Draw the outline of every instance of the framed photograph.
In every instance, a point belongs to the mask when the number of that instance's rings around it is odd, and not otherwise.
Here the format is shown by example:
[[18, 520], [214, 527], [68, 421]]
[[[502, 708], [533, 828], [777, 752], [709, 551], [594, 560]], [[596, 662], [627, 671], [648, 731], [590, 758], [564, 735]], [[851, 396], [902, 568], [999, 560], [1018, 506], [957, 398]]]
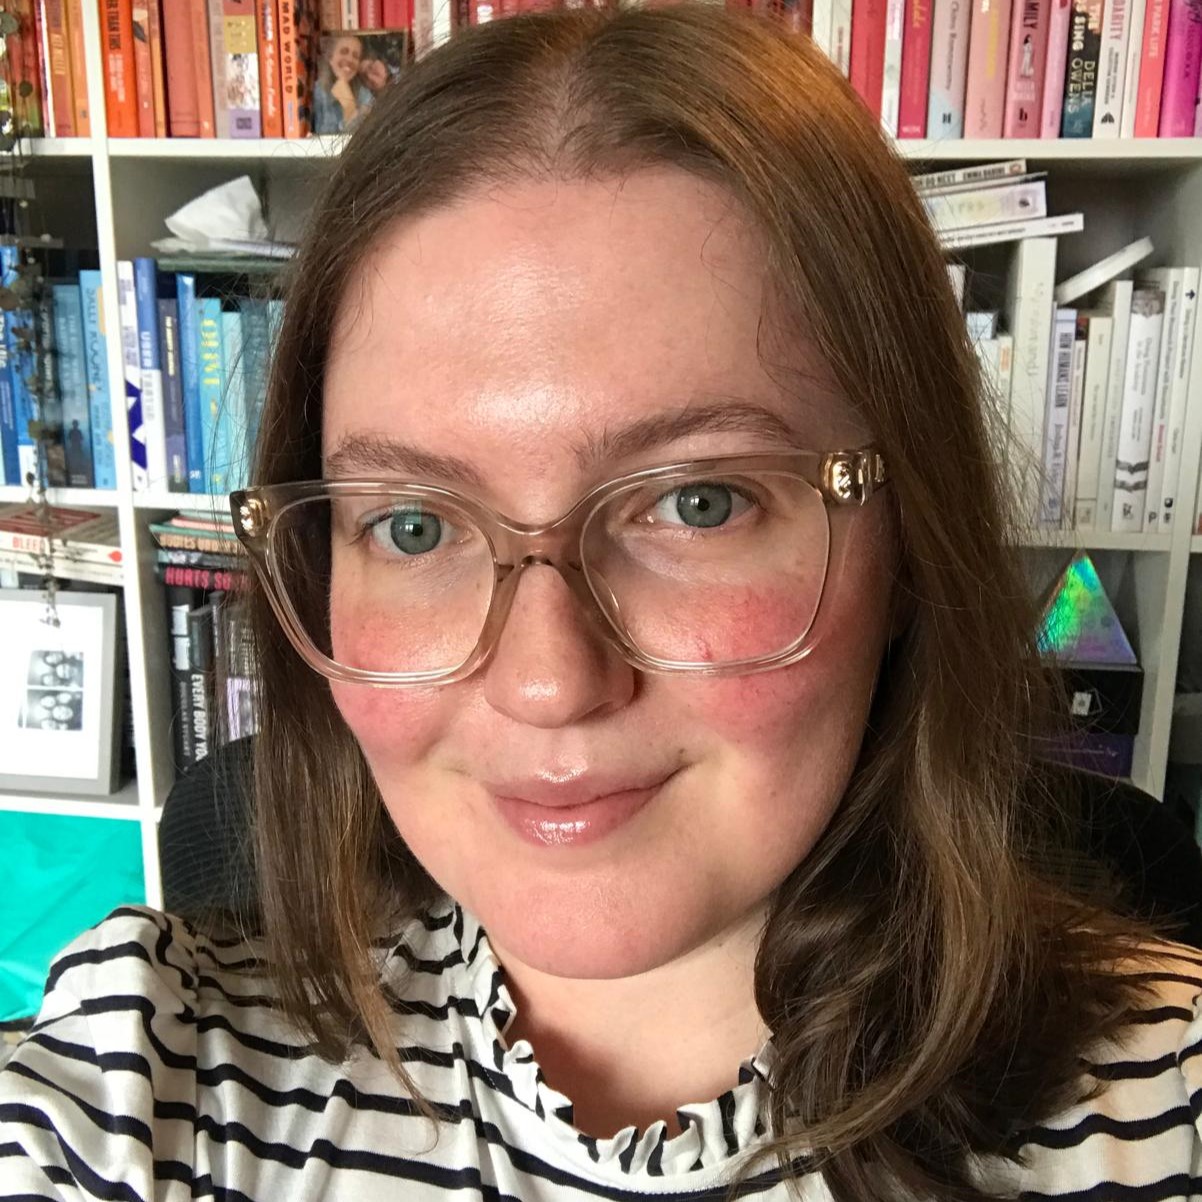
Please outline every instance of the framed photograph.
[[58, 592], [55, 603], [59, 624], [49, 623], [46, 596], [39, 590], [0, 589], [0, 628], [3, 632], [3, 647], [0, 651], [0, 788], [21, 791], [107, 795], [117, 789], [120, 761], [118, 749], [121, 727], [118, 715], [119, 652], [117, 595], [110, 593]]
[[352, 131], [363, 118], [381, 91], [399, 75], [414, 55], [408, 30], [352, 30], [323, 35], [319, 45], [319, 58], [313, 92], [313, 132], [317, 134], [334, 134]]

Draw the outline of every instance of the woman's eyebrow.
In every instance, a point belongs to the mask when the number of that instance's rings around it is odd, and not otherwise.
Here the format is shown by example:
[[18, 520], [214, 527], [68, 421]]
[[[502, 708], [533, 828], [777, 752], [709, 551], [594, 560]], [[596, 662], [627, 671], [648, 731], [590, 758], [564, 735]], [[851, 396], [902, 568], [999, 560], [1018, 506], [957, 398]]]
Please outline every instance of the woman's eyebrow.
[[[586, 472], [609, 460], [622, 460], [696, 433], [729, 432], [758, 434], [794, 446], [798, 445], [798, 431], [774, 411], [751, 402], [734, 400], [722, 403], [710, 403], [650, 414], [620, 427], [589, 436], [574, 451], [579, 468]], [[458, 456], [429, 452], [385, 435], [356, 433], [345, 436], [325, 461], [324, 475], [331, 477], [376, 473], [388, 476], [409, 476], [440, 479], [484, 488], [485, 482], [477, 468]]]

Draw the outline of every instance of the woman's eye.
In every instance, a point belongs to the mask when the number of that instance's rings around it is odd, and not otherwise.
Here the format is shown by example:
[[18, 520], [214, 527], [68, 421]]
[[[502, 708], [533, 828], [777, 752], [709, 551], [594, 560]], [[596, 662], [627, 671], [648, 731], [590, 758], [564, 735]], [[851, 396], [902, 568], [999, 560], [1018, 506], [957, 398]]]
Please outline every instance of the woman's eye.
[[373, 543], [383, 552], [408, 557], [423, 555], [450, 541], [455, 529], [437, 514], [414, 507], [392, 509], [377, 517], [367, 519], [364, 525]]
[[693, 483], [673, 489], [664, 494], [655, 502], [650, 515], [652, 521], [703, 529], [719, 527], [748, 510], [754, 503], [742, 493], [730, 486], [718, 483]]

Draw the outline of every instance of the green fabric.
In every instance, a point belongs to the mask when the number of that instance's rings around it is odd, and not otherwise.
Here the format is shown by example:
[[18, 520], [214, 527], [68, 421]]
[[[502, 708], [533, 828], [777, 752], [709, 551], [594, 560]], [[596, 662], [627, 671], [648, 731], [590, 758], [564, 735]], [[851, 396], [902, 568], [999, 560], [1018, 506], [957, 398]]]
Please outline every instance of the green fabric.
[[67, 943], [122, 904], [145, 902], [140, 823], [130, 820], [68, 817], [0, 811], [0, 864], [4, 876], [0, 884], [0, 1022], [33, 1016], [39, 1009], [44, 983], [52, 959]]

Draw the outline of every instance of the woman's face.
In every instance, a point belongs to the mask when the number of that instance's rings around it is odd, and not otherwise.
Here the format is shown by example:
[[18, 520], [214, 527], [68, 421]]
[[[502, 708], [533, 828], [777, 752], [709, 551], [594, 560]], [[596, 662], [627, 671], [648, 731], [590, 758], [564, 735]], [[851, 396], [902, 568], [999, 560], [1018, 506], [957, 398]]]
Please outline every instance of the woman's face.
[[361, 56], [361, 43], [357, 37], [343, 37], [335, 40], [329, 52], [328, 61], [336, 79], [351, 80], [358, 70]]
[[[479, 916], [497, 947], [540, 971], [576, 979], [628, 977], [680, 958], [760, 914], [773, 891], [809, 852], [840, 801], [854, 764], [884, 643], [895, 552], [887, 493], [862, 509], [831, 509], [831, 568], [814, 650], [789, 668], [727, 679], [640, 673], [608, 647], [550, 566], [526, 569], [493, 659], [465, 681], [433, 688], [395, 689], [333, 683], [334, 701], [363, 749], [394, 823], [410, 848], [441, 887]], [[680, 171], [638, 172], [623, 182], [529, 183], [491, 189], [391, 229], [353, 283], [340, 309], [326, 380], [323, 444], [326, 459], [352, 436], [388, 438], [426, 456], [454, 457], [479, 479], [472, 489], [514, 519], [533, 524], [557, 518], [591, 485], [640, 467], [712, 455], [856, 447], [870, 435], [832, 387], [803, 337], [774, 340], [764, 315], [762, 255], [738, 209], [721, 192]], [[500, 789], [655, 785], [649, 801], [627, 822], [591, 844], [539, 845], [521, 838], [501, 817], [495, 798]], [[691, 407], [717, 408], [707, 425], [615, 456], [606, 450], [625, 428], [652, 415], [685, 415]], [[342, 475], [380, 474], [351, 462]], [[772, 430], [765, 412], [788, 428], [788, 437]]]
[[378, 92], [387, 84], [389, 77], [388, 69], [383, 60], [376, 58], [369, 58], [362, 61], [360, 69], [361, 76], [369, 88], [374, 92]]

